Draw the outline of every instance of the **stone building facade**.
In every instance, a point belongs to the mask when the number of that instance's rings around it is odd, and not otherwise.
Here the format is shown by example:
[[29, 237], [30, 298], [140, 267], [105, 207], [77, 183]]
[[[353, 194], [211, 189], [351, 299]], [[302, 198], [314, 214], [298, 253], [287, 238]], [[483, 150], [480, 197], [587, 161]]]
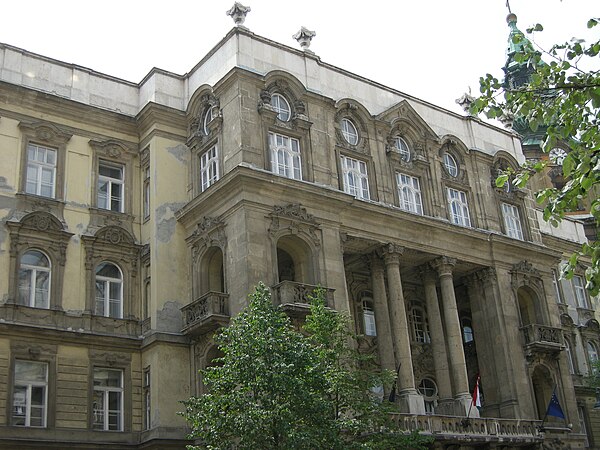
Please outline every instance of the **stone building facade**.
[[[219, 355], [211, 335], [244, 307], [248, 294], [260, 280], [272, 287], [274, 300], [299, 319], [306, 310], [306, 293], [318, 284], [326, 288], [329, 307], [351, 313], [364, 350], [375, 353], [382, 368], [398, 370], [398, 427], [434, 434], [438, 448], [540, 448], [586, 448], [600, 445], [600, 419], [593, 410], [595, 398], [582, 379], [598, 354], [600, 335], [594, 304], [577, 279], [560, 282], [556, 276], [560, 263], [585, 237], [581, 223], [567, 220], [560, 229], [550, 229], [541, 220], [529, 189], [496, 189], [494, 181], [499, 168], [515, 167], [525, 159], [518, 135], [449, 111], [327, 64], [308, 49], [310, 31], [299, 32], [300, 51], [256, 35], [239, 24], [186, 75], [180, 76], [154, 68], [138, 85], [0, 43], [0, 448], [157, 448], [184, 448], [186, 430], [179, 401], [204, 391], [199, 371]], [[554, 388], [567, 418], [540, 424]], [[479, 373], [484, 400], [481, 411], [470, 407], [470, 396]]]

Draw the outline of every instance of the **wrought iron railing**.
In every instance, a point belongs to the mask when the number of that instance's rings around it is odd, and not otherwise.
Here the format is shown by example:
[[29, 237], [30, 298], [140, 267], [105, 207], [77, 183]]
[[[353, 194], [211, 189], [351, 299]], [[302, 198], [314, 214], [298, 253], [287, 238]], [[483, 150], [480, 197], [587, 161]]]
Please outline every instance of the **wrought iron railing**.
[[[272, 287], [274, 303], [283, 305], [290, 304], [310, 304], [310, 296], [314, 295], [314, 291], [318, 288], [318, 286], [290, 281], [284, 281]], [[333, 295], [334, 289], [321, 287], [324, 291], [325, 306], [333, 306]]]

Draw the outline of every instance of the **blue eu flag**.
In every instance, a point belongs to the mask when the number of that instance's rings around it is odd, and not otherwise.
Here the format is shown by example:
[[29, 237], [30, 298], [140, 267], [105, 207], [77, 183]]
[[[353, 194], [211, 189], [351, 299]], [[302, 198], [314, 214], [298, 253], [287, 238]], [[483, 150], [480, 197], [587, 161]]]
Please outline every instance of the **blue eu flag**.
[[560, 404], [558, 398], [556, 394], [556, 390], [554, 390], [547, 409], [546, 415], [548, 416], [552, 416], [560, 418], [565, 419], [565, 416]]

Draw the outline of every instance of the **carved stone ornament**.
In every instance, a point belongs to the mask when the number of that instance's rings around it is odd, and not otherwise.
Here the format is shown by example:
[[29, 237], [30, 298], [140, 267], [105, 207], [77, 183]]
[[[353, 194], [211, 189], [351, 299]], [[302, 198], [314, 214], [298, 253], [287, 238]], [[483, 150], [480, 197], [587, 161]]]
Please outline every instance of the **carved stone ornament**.
[[274, 236], [288, 233], [293, 234], [297, 234], [304, 233], [309, 237], [315, 246], [321, 246], [321, 240], [318, 233], [319, 227], [313, 215], [309, 214], [299, 203], [292, 203], [284, 205], [275, 205], [273, 212], [268, 216], [272, 219], [269, 229], [270, 236]]
[[102, 141], [90, 140], [89, 144], [98, 154], [117, 160], [121, 160], [125, 158], [128, 158], [137, 154], [137, 147], [133, 145], [129, 145], [112, 139], [110, 140]]
[[73, 134], [65, 131], [55, 125], [50, 123], [40, 122], [29, 123], [21, 122], [18, 127], [26, 134], [43, 143], [49, 143], [54, 145], [65, 144], [69, 141]]
[[464, 113], [469, 114], [467, 115], [472, 116], [472, 112], [471, 114], [470, 109], [471, 104], [475, 101], [475, 96], [474, 98], [471, 94], [471, 89], [469, 86], [469, 91], [468, 93], [466, 92], [462, 94], [463, 95], [454, 101], [466, 112]]
[[574, 324], [573, 319], [569, 316], [571, 315], [567, 314], [564, 313], [560, 315], [561, 325], [564, 327], [571, 328]]
[[592, 318], [593, 319], [589, 319], [585, 324], [586, 327], [591, 331], [596, 331], [596, 332], [600, 331], [600, 325], [598, 321]]
[[311, 43], [312, 38], [316, 36], [316, 32], [309, 30], [303, 26], [302, 26], [300, 30], [292, 36], [296, 40], [297, 40], [301, 47], [303, 51], [308, 51]]
[[413, 364], [413, 368], [415, 375], [415, 379], [419, 380], [424, 377], [432, 374], [432, 370], [434, 366], [434, 360], [431, 345], [411, 343], [411, 352]]
[[233, 6], [227, 11], [226, 10], [226, 15], [230, 16], [233, 19], [236, 26], [239, 27], [243, 26], [246, 18], [247, 13], [251, 11], [250, 7], [245, 6], [238, 2], [235, 2]]
[[39, 211], [26, 215], [21, 221], [23, 227], [35, 230], [44, 232], [52, 230], [55, 231], [63, 231], [64, 229], [63, 225], [57, 218], [46, 212]]
[[513, 265], [513, 266], [510, 272], [512, 276], [511, 284], [515, 290], [522, 286], [529, 286], [535, 289], [540, 294], [544, 293], [541, 274], [538, 270], [534, 268], [532, 264], [525, 260]]
[[131, 355], [126, 353], [114, 352], [104, 352], [96, 350], [90, 349], [90, 359], [98, 362], [107, 364], [112, 367], [116, 365], [123, 366], [129, 364], [131, 361]]
[[[334, 119], [336, 140], [336, 145], [349, 150], [367, 155], [371, 153], [368, 146], [367, 126], [365, 122], [359, 114], [357, 114], [358, 108], [354, 103], [345, 103], [337, 112]], [[355, 125], [359, 135], [357, 144], [355, 145], [350, 144], [344, 137], [341, 130], [340, 125], [341, 121], [345, 118], [351, 120]]]
[[206, 248], [211, 247], [218, 247], [223, 251], [225, 250], [227, 240], [225, 232], [225, 223], [221, 218], [215, 217], [207, 217], [205, 216], [197, 225], [194, 231], [186, 240], [192, 249], [192, 258], [195, 261], [201, 256]]
[[114, 226], [109, 226], [104, 228], [103, 228], [96, 233], [96, 237], [109, 243], [114, 245], [123, 244], [134, 244], [134, 240], [132, 236], [125, 230], [121, 228]]

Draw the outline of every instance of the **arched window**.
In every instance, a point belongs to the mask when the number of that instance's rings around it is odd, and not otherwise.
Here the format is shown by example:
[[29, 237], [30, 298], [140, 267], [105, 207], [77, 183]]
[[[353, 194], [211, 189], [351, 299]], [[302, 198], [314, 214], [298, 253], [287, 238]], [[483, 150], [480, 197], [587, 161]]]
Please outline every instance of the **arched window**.
[[394, 144], [396, 149], [400, 155], [401, 159], [406, 162], [410, 161], [411, 154], [410, 149], [410, 148], [405, 140], [401, 137], [396, 137], [394, 141]]
[[96, 267], [95, 288], [95, 301], [96, 299], [95, 313], [104, 317], [123, 318], [123, 277], [120, 269], [114, 264], [107, 262], [102, 262]]
[[375, 317], [374, 306], [372, 298], [366, 296], [362, 296], [362, 310], [363, 316], [364, 334], [367, 336], [377, 336]]
[[280, 94], [276, 93], [271, 95], [271, 105], [277, 113], [278, 119], [285, 122], [289, 121], [291, 114], [291, 109], [289, 104], [285, 97]]
[[590, 364], [590, 373], [597, 374], [598, 372], [598, 359], [599, 357], [598, 348], [594, 342], [588, 341], [587, 346], [588, 359]]
[[409, 320], [411, 327], [414, 341], [424, 343], [430, 343], [431, 341], [429, 332], [427, 319], [424, 311], [421, 307], [417, 306], [413, 306], [410, 311]]
[[445, 152], [443, 156], [443, 160], [444, 166], [448, 172], [452, 177], [457, 177], [458, 175], [458, 165], [455, 159], [450, 153], [446, 152]]
[[420, 383], [418, 387], [418, 391], [424, 398], [425, 410], [427, 414], [433, 414], [434, 412], [438, 391], [436, 383], [431, 379], [427, 378], [423, 378]]
[[350, 119], [346, 118], [342, 118], [340, 124], [341, 128], [341, 132], [344, 138], [349, 144], [353, 145], [357, 145], [359, 138], [358, 132], [355, 125]]
[[21, 256], [19, 270], [19, 282], [18, 287], [19, 303], [31, 307], [48, 309], [50, 302], [51, 267], [49, 258], [43, 253], [37, 250], [29, 250]]
[[470, 319], [466, 318], [465, 317], [462, 321], [463, 338], [463, 342], [465, 343], [469, 343], [473, 341], [474, 339], [473, 334], [472, 323]]
[[210, 106], [208, 106], [206, 111], [205, 111], [202, 124], [203, 128], [202, 129], [204, 134], [207, 136], [210, 134], [210, 130], [208, 126], [211, 121], [212, 121], [213, 117], [213, 108]]

